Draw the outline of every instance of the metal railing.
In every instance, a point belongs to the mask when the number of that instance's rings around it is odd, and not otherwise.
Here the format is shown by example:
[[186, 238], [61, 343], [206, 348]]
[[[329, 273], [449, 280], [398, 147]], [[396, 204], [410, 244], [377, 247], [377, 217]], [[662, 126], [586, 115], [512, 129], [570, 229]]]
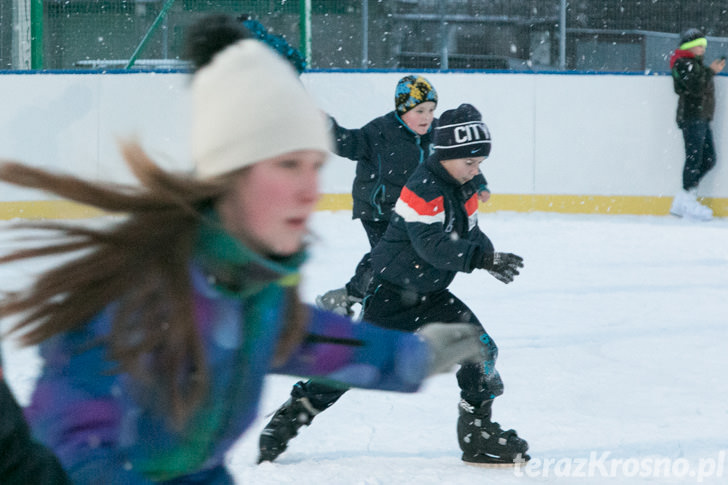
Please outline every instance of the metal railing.
[[0, 69], [80, 69], [125, 60], [125, 68], [149, 68], [136, 63], [142, 58], [148, 61], [183, 62], [184, 33], [189, 25], [209, 12], [226, 12], [232, 15], [249, 14], [302, 51], [312, 69], [497, 69], [560, 70], [579, 69], [622, 71], [659, 70], [665, 68], [663, 60], [676, 45], [678, 32], [687, 27], [701, 28], [712, 40], [728, 38], [728, 11], [723, 2], [695, 0], [636, 1], [632, 0], [353, 0], [61, 0], [0, 0]]

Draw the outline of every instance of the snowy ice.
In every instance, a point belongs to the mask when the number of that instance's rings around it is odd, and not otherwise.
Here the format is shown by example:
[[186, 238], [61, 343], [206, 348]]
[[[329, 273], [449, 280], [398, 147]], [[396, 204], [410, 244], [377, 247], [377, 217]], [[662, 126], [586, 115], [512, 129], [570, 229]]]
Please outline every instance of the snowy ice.
[[[522, 468], [486, 469], [462, 464], [455, 434], [458, 394], [454, 371], [429, 379], [418, 394], [352, 390], [299, 434], [276, 462], [256, 465], [258, 434], [270, 415], [287, 397], [295, 377], [269, 376], [258, 420], [229, 455], [229, 467], [239, 483], [256, 484], [523, 484], [528, 483], [591, 484], [728, 483], [728, 291], [728, 219], [697, 223], [669, 217], [504, 213], [480, 214], [479, 223], [499, 251], [515, 252], [525, 258], [525, 267], [513, 283], [505, 286], [483, 271], [459, 275], [450, 288], [472, 308], [501, 349], [497, 365], [507, 391], [494, 402], [494, 418], [506, 429], [513, 428], [530, 443], [531, 464]], [[316, 236], [305, 272], [304, 300], [313, 301], [316, 295], [345, 284], [368, 245], [364, 231], [348, 212], [316, 212], [311, 226]], [[8, 380], [22, 402], [27, 402], [39, 364], [33, 349], [18, 349], [6, 341], [4, 350]], [[34, 267], [0, 266], [1, 285], [18, 284]], [[0, 249], [9, 247], [4, 237]]]

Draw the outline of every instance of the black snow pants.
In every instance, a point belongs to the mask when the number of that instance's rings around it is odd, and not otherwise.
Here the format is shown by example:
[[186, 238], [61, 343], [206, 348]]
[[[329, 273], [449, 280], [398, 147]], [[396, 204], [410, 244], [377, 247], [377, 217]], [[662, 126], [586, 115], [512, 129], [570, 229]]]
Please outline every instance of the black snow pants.
[[712, 131], [708, 120], [690, 120], [680, 123], [680, 127], [682, 131], [684, 140], [686, 157], [683, 172], [683, 189], [686, 191], [698, 186], [700, 180], [716, 165], [716, 155], [714, 145]]
[[[372, 277], [371, 260], [371, 252], [367, 252], [361, 259], [356, 268], [354, 275], [346, 285], [347, 294], [359, 298], [363, 299], [366, 294], [368, 287]], [[388, 226], [388, 221], [375, 221], [361, 220], [362, 225], [367, 235], [370, 246], [373, 249], [383, 236]]]
[[[477, 406], [486, 401], [491, 400], [503, 393], [503, 383], [495, 366], [498, 353], [498, 348], [471, 310], [448, 290], [443, 290], [432, 294], [422, 295], [405, 291], [397, 287], [375, 279], [372, 284], [372, 290], [364, 302], [364, 319], [385, 328], [411, 332], [428, 323], [470, 323], [481, 328], [483, 333], [480, 338], [482, 345], [482, 362], [461, 365], [456, 375], [461, 392], [461, 398], [473, 405]], [[337, 400], [347, 391], [313, 380], [295, 384], [291, 394], [295, 397], [306, 397], [317, 410], [325, 410]]]

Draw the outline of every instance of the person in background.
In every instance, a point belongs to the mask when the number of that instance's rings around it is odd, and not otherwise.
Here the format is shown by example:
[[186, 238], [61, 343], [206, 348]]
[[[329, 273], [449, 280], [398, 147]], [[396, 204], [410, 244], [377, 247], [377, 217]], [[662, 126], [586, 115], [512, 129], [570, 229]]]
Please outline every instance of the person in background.
[[[374, 119], [359, 129], [347, 129], [340, 126], [333, 117], [331, 118], [336, 145], [335, 150], [338, 155], [356, 161], [356, 175], [352, 185], [353, 209], [353, 219], [359, 219], [366, 233], [371, 248], [375, 247], [388, 226], [394, 205], [404, 184], [417, 167], [432, 153], [432, 130], [438, 125], [434, 114], [438, 100], [438, 95], [433, 85], [423, 76], [409, 75], [400, 79], [395, 87], [394, 100], [394, 110]], [[354, 274], [344, 287], [331, 290], [317, 298], [317, 303], [320, 307], [343, 314], [353, 316], [352, 306], [361, 302], [371, 279], [371, 255], [368, 251], [357, 264]], [[490, 195], [485, 178], [480, 173], [474, 181], [478, 188], [480, 200], [485, 203]]]
[[44, 485], [72, 485], [56, 457], [44, 446], [32, 439], [29, 429], [21, 409], [3, 378], [2, 363], [2, 355], [0, 352], [0, 483], [4, 485], [25, 485], [29, 484]]
[[674, 198], [669, 212], [677, 216], [706, 221], [712, 219], [712, 210], [697, 200], [697, 192], [700, 181], [717, 164], [712, 130], [710, 124], [713, 118], [715, 106], [714, 76], [724, 70], [726, 62], [725, 57], [715, 60], [708, 66], [702, 64], [707, 44], [705, 36], [700, 30], [692, 28], [681, 33], [679, 47], [672, 55], [670, 61], [674, 90], [679, 95], [676, 118], [678, 126], [682, 131], [685, 148], [685, 161], [682, 176], [682, 189]]
[[[490, 134], [478, 111], [468, 103], [444, 112], [435, 131], [433, 155], [414, 170], [396, 202], [391, 221], [383, 237], [372, 251], [373, 280], [365, 300], [364, 318], [386, 328], [414, 332], [431, 322], [448, 322], [454, 325], [470, 325], [480, 336], [481, 350], [477, 362], [464, 363], [456, 374], [461, 393], [457, 431], [463, 461], [478, 464], [511, 464], [528, 461], [528, 444], [513, 430], [504, 431], [497, 422], [491, 421], [493, 400], [503, 393], [503, 384], [495, 365], [499, 349], [471, 310], [447, 289], [457, 273], [485, 269], [502, 283], [511, 283], [523, 265], [523, 259], [515, 254], [496, 252], [490, 240], [479, 228], [477, 218], [478, 199], [477, 188], [470, 183], [480, 173], [479, 165], [490, 154], [491, 142]], [[311, 423], [312, 418], [335, 403], [346, 390], [324, 387], [313, 380], [295, 386], [288, 401], [278, 410], [260, 437], [260, 461], [271, 461], [283, 452], [300, 427]]]
[[37, 257], [63, 257], [57, 265], [43, 272], [29, 288], [7, 293], [0, 302], [0, 317], [19, 316], [10, 333], [26, 345], [38, 344], [44, 363], [26, 413], [35, 437], [55, 452], [74, 484], [234, 483], [224, 464], [224, 455], [255, 420], [265, 375], [270, 372], [324, 377], [339, 385], [407, 392], [416, 391], [426, 376], [478, 356], [477, 331], [434, 324], [415, 335], [361, 323], [303, 304], [298, 297], [299, 269], [304, 260], [307, 223], [318, 200], [318, 175], [332, 145], [326, 121], [287, 61], [259, 41], [219, 31], [220, 21], [203, 21], [191, 30], [192, 58], [209, 62], [198, 66], [191, 83], [192, 114], [191, 141], [193, 173], [161, 170], [135, 142], [122, 144], [122, 156], [140, 184], [128, 186], [89, 181], [8, 161], [0, 164], [0, 181], [41, 190], [118, 215], [106, 226], [48, 221], [21, 223], [19, 227], [47, 231], [50, 238], [0, 258], [0, 262], [24, 261]]

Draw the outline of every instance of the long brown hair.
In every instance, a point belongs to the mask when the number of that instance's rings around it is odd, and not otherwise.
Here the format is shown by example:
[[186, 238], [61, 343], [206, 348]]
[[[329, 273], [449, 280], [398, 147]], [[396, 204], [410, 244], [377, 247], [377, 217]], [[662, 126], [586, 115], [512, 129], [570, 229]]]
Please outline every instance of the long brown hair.
[[[29, 289], [7, 293], [0, 302], [0, 318], [18, 314], [21, 320], [10, 329], [26, 345], [37, 344], [54, 335], [81, 327], [113, 301], [119, 304], [107, 340], [109, 359], [118, 363], [119, 371], [128, 373], [141, 383], [161, 389], [174, 425], [182, 426], [205, 397], [209, 377], [202, 346], [195, 324], [189, 268], [199, 225], [205, 211], [229, 188], [225, 180], [201, 181], [186, 175], [167, 172], [158, 167], [136, 143], [124, 143], [121, 148], [125, 161], [140, 183], [138, 187], [86, 181], [72, 176], [56, 174], [13, 162], [0, 164], [0, 181], [42, 190], [122, 216], [121, 221], [106, 229], [95, 229], [85, 225], [48, 221], [19, 223], [18, 227], [53, 231], [59, 237], [51, 243], [20, 250], [0, 258], [0, 263], [51, 255], [58, 256], [82, 251], [81, 255], [42, 274]], [[295, 290], [289, 292], [287, 323], [273, 360], [282, 361], [303, 338], [305, 313]], [[148, 367], [150, 355], [155, 356], [153, 373]]]

